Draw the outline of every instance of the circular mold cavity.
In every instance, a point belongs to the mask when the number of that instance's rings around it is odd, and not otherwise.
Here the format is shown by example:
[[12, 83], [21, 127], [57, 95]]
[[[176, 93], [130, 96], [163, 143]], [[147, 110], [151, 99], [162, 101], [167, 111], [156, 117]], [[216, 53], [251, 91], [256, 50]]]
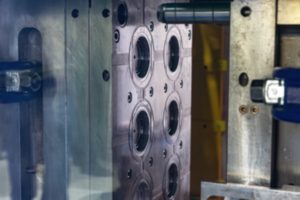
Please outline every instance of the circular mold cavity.
[[136, 120], [135, 121], [135, 127], [134, 132], [136, 132], [135, 141], [135, 147], [138, 152], [143, 152], [148, 144], [150, 132], [150, 120], [147, 113], [144, 111], [140, 111], [137, 116]]
[[170, 136], [173, 136], [176, 132], [178, 127], [179, 115], [179, 110], [177, 102], [174, 99], [169, 105], [169, 109], [168, 107], [169, 113], [169, 123], [168, 132]]
[[134, 59], [136, 60], [135, 63], [135, 71], [136, 75], [140, 78], [144, 78], [147, 74], [149, 69], [150, 63], [150, 48], [147, 40], [144, 36], [140, 36], [142, 37], [139, 37], [135, 45], [135, 50]]
[[164, 177], [163, 182], [163, 188], [164, 199], [168, 200], [172, 200], [176, 199], [180, 186], [180, 167], [179, 158], [176, 156], [172, 156], [174, 157], [171, 157], [165, 169]]
[[174, 198], [176, 194], [178, 187], [179, 177], [179, 173], [177, 165], [174, 162], [173, 165], [172, 163], [168, 169], [168, 176], [167, 185], [168, 183], [167, 192], [167, 197], [170, 199]]
[[153, 65], [152, 63], [153, 59], [153, 54], [152, 39], [151, 34], [147, 28], [147, 27], [142, 26], [137, 29], [134, 34], [131, 43], [130, 48], [129, 63], [131, 72], [131, 76], [135, 85], [140, 88], [144, 88], [148, 85], [152, 75], [152, 71]]
[[171, 72], [175, 72], [177, 69], [179, 62], [179, 47], [180, 49], [178, 39], [174, 36], [172, 36], [169, 41], [169, 53], [170, 51], [169, 58], [169, 62], [168, 66]]
[[153, 124], [153, 120], [152, 118], [150, 105], [146, 102], [140, 102], [136, 107], [133, 113], [132, 118], [130, 123], [130, 127], [129, 140], [130, 148], [133, 154], [134, 158], [139, 159], [148, 153], [151, 145], [151, 137]]
[[134, 198], [132, 199], [137, 200], [151, 200], [151, 193], [152, 193], [151, 189], [149, 185], [146, 181], [141, 181], [143, 182], [140, 182], [134, 194]]
[[117, 11], [117, 18], [119, 25], [124, 27], [127, 23], [128, 19], [128, 10], [127, 6], [125, 2], [123, 2], [119, 4]]
[[181, 123], [181, 104], [179, 96], [176, 92], [173, 92], [168, 98], [165, 105], [163, 125], [164, 127], [164, 131], [166, 139], [169, 143], [174, 143], [177, 139], [180, 131]]
[[172, 80], [176, 80], [180, 74], [182, 62], [182, 58], [181, 54], [182, 48], [182, 38], [179, 30], [174, 25], [169, 31], [167, 35], [164, 47], [164, 63], [167, 75]]
[[152, 200], [153, 182], [151, 178], [151, 177], [147, 171], [144, 171], [136, 177], [135, 180], [129, 188], [127, 195], [126, 196], [128, 197], [123, 199], [143, 200]]

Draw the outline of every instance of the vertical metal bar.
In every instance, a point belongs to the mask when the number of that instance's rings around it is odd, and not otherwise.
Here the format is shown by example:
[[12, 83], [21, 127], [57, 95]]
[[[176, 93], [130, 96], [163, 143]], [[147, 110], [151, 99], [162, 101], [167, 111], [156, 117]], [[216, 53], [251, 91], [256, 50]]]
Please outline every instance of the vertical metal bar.
[[267, 0], [263, 1], [257, 0], [237, 0], [232, 3], [231, 10], [230, 62], [229, 103], [228, 134], [228, 151], [227, 178], [228, 182], [261, 185], [269, 185], [271, 177], [272, 121], [270, 109], [266, 106], [253, 104], [250, 99], [249, 84], [242, 84], [244, 76], [239, 76], [243, 73], [247, 73], [248, 79], [257, 79], [268, 77], [272, 75], [274, 64], [275, 22], [276, 0]]

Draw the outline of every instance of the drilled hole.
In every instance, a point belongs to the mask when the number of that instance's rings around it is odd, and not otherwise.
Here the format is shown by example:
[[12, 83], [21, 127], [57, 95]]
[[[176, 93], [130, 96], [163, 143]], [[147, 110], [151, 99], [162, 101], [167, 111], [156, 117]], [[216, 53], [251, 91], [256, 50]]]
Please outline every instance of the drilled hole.
[[141, 182], [138, 187], [138, 188], [135, 193], [134, 198], [134, 200], [150, 200], [151, 198], [151, 190], [147, 183], [143, 182]]
[[179, 60], [179, 44], [178, 39], [174, 36], [172, 36], [169, 42], [169, 53], [170, 51], [169, 60], [169, 69], [173, 72], [175, 72], [178, 66]]
[[79, 16], [79, 10], [77, 9], [73, 9], [71, 14], [73, 18], [78, 18]]
[[174, 164], [173, 164], [169, 167], [168, 172], [168, 191], [167, 195], [169, 199], [170, 198], [174, 197], [177, 191], [178, 183], [178, 179], [179, 175], [177, 166]]
[[241, 105], [239, 108], [239, 110], [241, 114], [245, 114], [248, 113], [248, 107], [244, 105]]
[[150, 131], [150, 121], [148, 116], [146, 112], [145, 111], [141, 111], [137, 116], [136, 121], [136, 126], [135, 132], [136, 130], [135, 146], [137, 151], [139, 152], [143, 152], [148, 144]]
[[248, 85], [249, 81], [249, 78], [247, 73], [244, 72], [240, 74], [239, 79], [239, 84], [244, 87]]
[[128, 16], [128, 11], [127, 6], [124, 2], [122, 3], [118, 6], [118, 17], [117, 15], [118, 22], [121, 26], [125, 26], [127, 24]]
[[137, 41], [135, 47], [135, 56], [134, 54], [135, 62], [135, 71], [137, 75], [139, 78], [143, 78], [146, 76], [149, 69], [150, 63], [150, 48], [148, 42], [146, 38], [142, 36]]
[[258, 114], [259, 110], [260, 109], [256, 106], [252, 106], [250, 110], [251, 110], [251, 113], [255, 115]]
[[247, 17], [251, 15], [252, 11], [250, 7], [248, 6], [244, 6], [241, 10], [241, 14], [242, 16]]
[[169, 125], [168, 132], [170, 136], [172, 136], [176, 133], [178, 126], [179, 116], [179, 112], [178, 105], [176, 101], [172, 101], [169, 105]]

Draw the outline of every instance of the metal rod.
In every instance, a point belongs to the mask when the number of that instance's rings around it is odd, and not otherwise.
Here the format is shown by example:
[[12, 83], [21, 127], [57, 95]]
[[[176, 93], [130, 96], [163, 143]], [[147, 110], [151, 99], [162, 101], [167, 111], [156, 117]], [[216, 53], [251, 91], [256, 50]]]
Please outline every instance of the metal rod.
[[205, 2], [193, 3], [168, 3], [160, 5], [157, 13], [157, 17], [160, 22], [174, 24], [182, 24], [207, 23], [224, 24], [229, 23], [230, 17], [230, 5], [231, 1], [203, 1]]

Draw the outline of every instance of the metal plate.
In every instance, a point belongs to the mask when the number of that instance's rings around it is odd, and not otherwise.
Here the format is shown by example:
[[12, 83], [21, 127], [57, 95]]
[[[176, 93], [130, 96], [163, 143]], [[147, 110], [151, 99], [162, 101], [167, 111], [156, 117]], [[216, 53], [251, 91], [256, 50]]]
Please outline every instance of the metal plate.
[[201, 187], [202, 189], [201, 200], [206, 200], [210, 198], [208, 197], [226, 197], [226, 199], [231, 200], [241, 199], [250, 200], [264, 200], [268, 199], [281, 200], [283, 199], [296, 200], [300, 198], [300, 193], [298, 192], [289, 191], [281, 190], [273, 190], [266, 187], [250, 186], [246, 185], [234, 184], [219, 184], [215, 183], [203, 182]]
[[300, 15], [299, 11], [300, 7], [300, 1], [296, 0], [279, 0], [278, 3], [277, 19], [277, 23], [280, 25], [299, 25], [300, 23]]
[[[261, 185], [269, 185], [271, 176], [271, 153], [272, 131], [272, 120], [270, 108], [266, 106], [253, 104], [250, 99], [249, 84], [243, 87], [239, 83], [239, 78], [242, 72], [247, 73], [249, 80], [270, 77], [272, 74], [274, 63], [275, 25], [275, 0], [267, 0], [263, 1], [257, 0], [237, 0], [232, 3], [231, 11], [230, 48], [229, 106], [228, 129], [228, 143], [227, 178], [228, 182]], [[242, 9], [248, 10], [250, 7], [251, 13], [249, 16], [242, 16]]]
[[[125, 1], [129, 9], [128, 16], [128, 21], [126, 26], [121, 26], [117, 23], [113, 30], [119, 30], [120, 36], [120, 40], [115, 44], [113, 58], [114, 63], [113, 70], [114, 79], [113, 84], [113, 101], [115, 106], [113, 110], [113, 134], [114, 164], [115, 176], [120, 180], [113, 185], [120, 188], [114, 194], [114, 199], [124, 199], [124, 196], [129, 199], [136, 197], [137, 190], [134, 188], [139, 177], [149, 177], [148, 181], [151, 189], [151, 196], [144, 191], [140, 191], [144, 199], [187, 199], [189, 195], [190, 132], [191, 82], [191, 41], [188, 34], [190, 27], [182, 26], [172, 26], [159, 23], [156, 18], [156, 9], [162, 1]], [[138, 106], [149, 105], [149, 113], [151, 113], [150, 122], [153, 126], [150, 133], [149, 143], [142, 154], [135, 151], [135, 139], [132, 140], [132, 135], [137, 135], [130, 133], [130, 125], [135, 123], [135, 118]], [[145, 47], [146, 43], [141, 43], [143, 46], [142, 51], [149, 49], [149, 66], [148, 73], [142, 78], [136, 75], [135, 60], [140, 56], [135, 46], [141, 38], [145, 38], [149, 47]], [[168, 115], [168, 108], [174, 96], [178, 105], [179, 121], [176, 132], [169, 138], [164, 128], [164, 121], [168, 125], [164, 117]], [[178, 41], [179, 54], [178, 59], [178, 68], [173, 72], [168, 72], [169, 55], [166, 48], [169, 48], [169, 38], [174, 35]], [[178, 170], [177, 185], [176, 192], [168, 197], [168, 173], [171, 165], [176, 164]], [[114, 5], [115, 13], [120, 2], [116, 1]], [[118, 22], [116, 14], [114, 22]], [[139, 6], [139, 10], [132, 9]], [[128, 143], [128, 138], [130, 138], [131, 143]], [[139, 52], [146, 56], [145, 52]]]

